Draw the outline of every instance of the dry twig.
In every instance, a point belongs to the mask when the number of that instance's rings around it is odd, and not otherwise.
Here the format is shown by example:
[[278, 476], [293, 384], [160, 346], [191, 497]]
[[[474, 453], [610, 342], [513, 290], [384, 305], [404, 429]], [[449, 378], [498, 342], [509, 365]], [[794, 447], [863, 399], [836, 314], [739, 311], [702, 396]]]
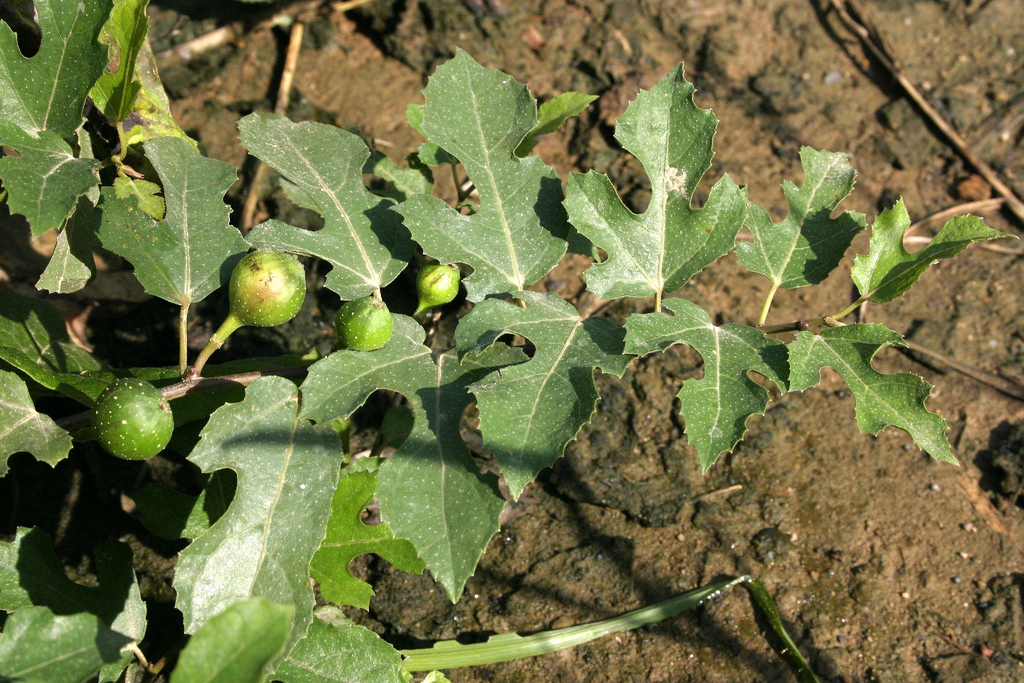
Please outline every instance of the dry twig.
[[901, 71], [893, 50], [887, 44], [879, 30], [866, 18], [866, 14], [857, 0], [828, 0], [845, 26], [856, 35], [867, 49], [887, 71], [934, 126], [939, 129], [960, 155], [1001, 195], [1005, 198], [1007, 206], [1018, 218], [1024, 221], [1024, 202], [1008, 187], [988, 164], [976, 155], [954, 128], [946, 122], [918, 90]]

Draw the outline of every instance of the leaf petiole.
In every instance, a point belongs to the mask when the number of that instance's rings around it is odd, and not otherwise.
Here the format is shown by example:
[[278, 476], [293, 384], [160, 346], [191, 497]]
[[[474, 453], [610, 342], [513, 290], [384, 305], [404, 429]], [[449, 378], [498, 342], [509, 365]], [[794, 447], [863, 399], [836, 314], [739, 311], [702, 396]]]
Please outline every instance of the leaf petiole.
[[767, 295], [758, 318], [757, 325], [762, 326], [764, 325], [774, 297], [779, 287], [779, 284], [773, 281]]

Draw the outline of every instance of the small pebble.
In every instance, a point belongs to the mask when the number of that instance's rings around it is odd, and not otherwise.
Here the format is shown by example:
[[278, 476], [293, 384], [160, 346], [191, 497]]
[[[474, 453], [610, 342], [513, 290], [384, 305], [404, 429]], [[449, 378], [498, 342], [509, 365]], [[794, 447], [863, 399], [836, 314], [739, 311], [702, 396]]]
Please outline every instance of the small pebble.
[[845, 637], [841, 635], [837, 635], [836, 638], [837, 643], [842, 643], [845, 641]]
[[826, 85], [831, 85], [839, 83], [843, 81], [845, 77], [841, 72], [835, 71], [830, 71], [825, 74], [823, 81]]
[[962, 582], [961, 581], [960, 577], [956, 576], [955, 576], [953, 577], [952, 578], [952, 582], [955, 584], [959, 584]]
[[937, 491], [941, 490], [939, 485], [935, 483], [931, 483], [928, 488], [932, 491]]

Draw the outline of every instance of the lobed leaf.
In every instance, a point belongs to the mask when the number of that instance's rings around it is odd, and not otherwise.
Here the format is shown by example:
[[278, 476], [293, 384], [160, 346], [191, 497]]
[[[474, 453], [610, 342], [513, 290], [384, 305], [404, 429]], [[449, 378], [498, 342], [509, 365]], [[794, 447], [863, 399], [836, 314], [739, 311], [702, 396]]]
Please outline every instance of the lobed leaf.
[[865, 218], [863, 214], [847, 210], [834, 219], [830, 217], [840, 202], [849, 195], [854, 186], [856, 174], [845, 154], [819, 151], [803, 146], [800, 155], [804, 176], [804, 184], [800, 189], [787, 180], [782, 185], [789, 207], [789, 213], [783, 221], [774, 224], [767, 211], [753, 203], [749, 204], [746, 226], [753, 236], [753, 242], [736, 244], [739, 262], [749, 270], [767, 276], [775, 286], [787, 289], [817, 284], [836, 268], [855, 235], [864, 228]]
[[236, 171], [230, 164], [204, 157], [182, 138], [168, 138], [150, 140], [144, 144], [145, 153], [162, 179], [167, 214], [159, 222], [140, 209], [135, 197], [119, 198], [117, 188], [103, 188], [99, 207], [102, 213], [99, 236], [104, 247], [128, 260], [134, 267], [135, 275], [148, 293], [181, 306], [187, 306], [204, 298], [227, 281], [234, 265], [248, 249], [246, 242], [228, 222], [230, 209], [223, 201], [224, 194], [236, 179]]
[[615, 138], [641, 162], [651, 182], [652, 196], [646, 211], [638, 215], [626, 208], [607, 175], [592, 172], [569, 175], [565, 205], [574, 228], [609, 255], [606, 260], [591, 266], [586, 273], [587, 287], [601, 299], [654, 296], [679, 289], [694, 275], [731, 250], [746, 213], [746, 193], [726, 175], [715, 184], [703, 209], [692, 209], [692, 193], [711, 164], [713, 137], [718, 123], [712, 111], [698, 109], [693, 100], [694, 87], [685, 79], [681, 64], [648, 91], [641, 91], [617, 122]]
[[181, 654], [170, 678], [171, 683], [191, 683], [199, 680], [205, 683], [262, 683], [272, 672], [272, 663], [281, 653], [289, 639], [290, 622], [295, 611], [295, 606], [275, 604], [261, 597], [238, 600], [207, 621], [193, 634]]
[[704, 361], [703, 378], [684, 381], [678, 395], [687, 437], [697, 450], [703, 471], [708, 471], [722, 452], [732, 450], [745, 434], [747, 421], [753, 414], [763, 415], [770, 399], [768, 390], [750, 378], [751, 371], [764, 376], [783, 392], [787, 389], [789, 371], [785, 344], [753, 328], [733, 323], [716, 326], [708, 313], [692, 302], [681, 299], [668, 299], [662, 303], [673, 315], [658, 313], [631, 315], [626, 322], [625, 352], [644, 355], [665, 350], [679, 342], [695, 348]]
[[461, 414], [472, 399], [466, 387], [491, 372], [496, 367], [522, 361], [522, 354], [501, 348], [467, 363], [460, 363], [453, 351], [437, 355], [424, 345], [425, 330], [411, 318], [395, 314], [393, 336], [382, 349], [369, 352], [341, 349], [312, 365], [302, 387], [303, 415], [324, 423], [336, 417], [347, 417], [377, 389], [387, 389], [407, 396], [415, 418], [411, 435], [379, 470], [377, 495], [382, 515], [396, 537], [409, 539], [432, 574], [444, 587], [451, 600], [456, 601], [492, 535], [499, 529], [498, 517], [504, 505], [495, 477], [482, 475], [460, 435]]
[[297, 644], [277, 669], [276, 676], [288, 683], [361, 683], [368, 680], [377, 683], [406, 683], [408, 679], [401, 666], [401, 654], [373, 632], [350, 621], [338, 608], [328, 605], [317, 610], [307, 636]]
[[873, 356], [884, 346], [905, 346], [900, 335], [878, 324], [855, 324], [823, 330], [819, 335], [800, 331], [789, 345], [790, 383], [792, 391], [801, 391], [818, 384], [821, 369], [827, 365], [837, 371], [847, 384], [856, 400], [856, 420], [861, 431], [876, 434], [887, 426], [892, 425], [909, 433], [917, 445], [936, 459], [957, 464], [945, 436], [947, 426], [944, 419], [926, 410], [925, 401], [932, 387], [917, 376], [909, 373], [886, 375], [877, 372], [872, 365]]
[[16, 453], [25, 452], [52, 466], [67, 457], [72, 445], [70, 435], [45, 414], [37, 412], [24, 381], [14, 373], [0, 370], [0, 477], [8, 471], [8, 457]]
[[98, 245], [97, 233], [100, 215], [88, 197], [78, 197], [76, 207], [57, 237], [57, 241], [51, 258], [36, 284], [36, 288], [59, 294], [66, 294], [81, 290], [95, 274], [95, 262], [93, 251]]
[[855, 257], [851, 275], [863, 299], [878, 302], [888, 302], [905, 293], [929, 267], [941, 259], [954, 257], [974, 242], [1011, 237], [1005, 233], [988, 228], [982, 219], [974, 216], [961, 216], [950, 219], [927, 246], [911, 255], [903, 247], [904, 235], [911, 222], [902, 198], [893, 207], [882, 212], [873, 223], [869, 252]]
[[327, 276], [326, 285], [347, 301], [379, 291], [402, 271], [411, 257], [413, 246], [397, 215], [387, 209], [392, 203], [369, 192], [363, 183], [362, 172], [370, 152], [359, 136], [335, 127], [311, 122], [293, 123], [285, 117], [257, 112], [244, 117], [238, 124], [240, 140], [247, 149], [297, 186], [326, 223], [319, 231], [301, 229], [276, 220], [267, 221], [251, 230], [247, 239], [254, 246], [316, 256], [331, 264], [332, 269]]
[[287, 649], [304, 635], [311, 619], [314, 599], [309, 579], [309, 563], [323, 539], [342, 456], [340, 440], [332, 430], [315, 428], [299, 416], [299, 392], [292, 382], [280, 377], [262, 377], [247, 387], [243, 402], [226, 404], [213, 413], [189, 459], [206, 473], [229, 467], [237, 473], [237, 488], [230, 507], [213, 525], [180, 553], [173, 584], [177, 592], [176, 606], [183, 613], [185, 630], [191, 634], [238, 599], [260, 597], [294, 608]]
[[423, 194], [413, 195], [396, 207], [413, 237], [427, 254], [444, 263], [464, 263], [474, 268], [474, 273], [464, 281], [470, 301], [478, 301], [495, 294], [515, 292], [540, 279], [554, 267], [565, 252], [568, 230], [557, 173], [538, 157], [517, 158], [515, 148], [537, 123], [536, 104], [526, 87], [500, 71], [484, 68], [460, 49], [454, 58], [437, 68], [424, 91], [422, 132], [434, 143], [459, 159], [478, 192], [481, 206], [471, 215], [461, 214], [439, 198]]
[[[60, 227], [71, 214], [79, 198], [100, 182], [96, 170], [101, 164], [93, 158], [76, 158], [71, 148], [61, 137], [51, 131], [25, 132], [0, 117], [0, 144], [15, 150], [19, 154], [0, 157], [0, 177], [8, 193], [8, 202], [11, 212], [24, 215], [35, 237], [50, 229]], [[0, 35], [7, 28], [0, 21]]]
[[44, 607], [27, 607], [16, 611], [9, 616], [0, 635], [0, 681], [18, 681], [84, 683], [97, 675], [104, 664], [119, 661], [121, 647], [130, 642], [129, 638], [108, 628], [95, 615], [79, 614], [68, 616], [57, 616]]
[[38, 52], [30, 58], [21, 54], [16, 33], [5, 23], [0, 22], [0, 121], [9, 122], [30, 133], [49, 131], [59, 138], [69, 138], [81, 124], [84, 102], [91, 87], [102, 74], [107, 64], [107, 49], [97, 41], [102, 26], [108, 17], [111, 5], [110, 0], [96, 0], [77, 2], [70, 0], [36, 0], [34, 4], [42, 36]]
[[400, 570], [411, 573], [421, 573], [425, 567], [409, 540], [394, 537], [387, 521], [371, 526], [362, 523], [361, 514], [372, 499], [377, 486], [377, 473], [373, 471], [347, 473], [340, 481], [332, 502], [326, 537], [312, 560], [311, 575], [320, 585], [320, 592], [324, 599], [339, 606], [352, 605], [367, 610], [374, 591], [369, 584], [355, 577], [348, 567], [357, 556], [372, 552], [385, 559]]
[[147, 35], [149, 24], [146, 11], [149, 0], [114, 0], [114, 6], [100, 33], [100, 41], [108, 45], [109, 65], [93, 86], [89, 94], [97, 108], [111, 121], [121, 123], [133, 112], [135, 101], [141, 89], [141, 85], [136, 76], [137, 59]]
[[542, 469], [551, 465], [560, 457], [565, 447], [591, 419], [599, 397], [594, 378], [595, 368], [620, 377], [631, 361], [633, 356], [623, 355], [624, 330], [604, 318], [581, 319], [575, 308], [556, 295], [525, 291], [516, 294], [528, 307], [522, 308], [507, 300], [490, 299], [479, 304], [461, 320], [454, 337], [459, 354], [487, 349], [504, 334], [520, 334], [535, 345], [537, 351], [530, 360], [477, 380], [469, 389], [476, 397], [484, 443], [498, 461], [512, 496], [516, 499]]

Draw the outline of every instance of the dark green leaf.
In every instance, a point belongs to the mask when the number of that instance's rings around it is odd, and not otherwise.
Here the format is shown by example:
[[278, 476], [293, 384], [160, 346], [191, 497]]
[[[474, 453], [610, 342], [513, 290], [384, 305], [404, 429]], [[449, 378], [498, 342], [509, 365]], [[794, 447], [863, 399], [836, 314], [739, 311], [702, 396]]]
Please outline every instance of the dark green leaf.
[[21, 452], [31, 453], [35, 458], [53, 466], [67, 456], [72, 446], [70, 435], [62, 429], [47, 415], [37, 412], [24, 381], [14, 373], [0, 370], [0, 476], [5, 475], [8, 469], [7, 461], [10, 455]]
[[222, 517], [180, 553], [173, 584], [177, 592], [176, 606], [183, 612], [186, 632], [193, 632], [236, 600], [258, 596], [296, 609], [291, 621], [289, 647], [306, 633], [315, 601], [309, 579], [309, 563], [324, 537], [332, 496], [336, 487], [342, 455], [340, 440], [331, 429], [315, 428], [298, 416], [299, 404], [298, 390], [292, 382], [280, 377], [262, 377], [247, 387], [244, 402], [224, 405], [212, 415], [189, 459], [207, 473], [228, 467], [237, 473], [237, 488], [232, 502]]
[[238, 600], [205, 622], [193, 635], [182, 652], [171, 677], [171, 683], [260, 683], [273, 671], [272, 663], [282, 651], [288, 641], [294, 606], [273, 604], [262, 597]]
[[746, 192], [725, 176], [715, 184], [703, 209], [692, 209], [692, 194], [712, 162], [712, 141], [718, 121], [711, 111], [697, 108], [693, 100], [694, 87], [684, 77], [681, 64], [648, 91], [641, 91], [616, 123], [615, 138], [641, 162], [651, 182], [652, 196], [646, 211], [638, 216], [624, 205], [608, 177], [592, 171], [586, 174], [571, 173], [567, 186], [566, 206], [571, 224], [584, 236], [608, 253], [607, 260], [593, 265], [586, 273], [587, 287], [601, 299], [654, 296], [679, 289], [694, 275], [730, 250], [744, 221]]
[[198, 497], [187, 494], [160, 483], [150, 483], [132, 496], [142, 517], [142, 523], [149, 531], [163, 538], [172, 540], [182, 538], [195, 539], [207, 531], [226, 511], [235, 493], [235, 478], [229, 471], [221, 470], [210, 476], [205, 487]]
[[30, 683], [83, 683], [96, 676], [103, 664], [119, 661], [121, 647], [130, 642], [130, 638], [109, 629], [95, 615], [79, 614], [68, 616], [56, 616], [44, 607], [30, 607], [18, 610], [9, 616], [0, 637], [0, 680]]
[[755, 204], [749, 204], [746, 225], [753, 237], [753, 242], [739, 242], [736, 247], [739, 260], [747, 269], [767, 276], [775, 286], [787, 289], [820, 283], [838, 264], [855, 235], [865, 227], [864, 214], [846, 211], [834, 219], [830, 217], [838, 205], [853, 190], [856, 174], [846, 154], [817, 151], [809, 147], [802, 147], [800, 154], [804, 175], [804, 184], [800, 189], [787, 180], [783, 184], [783, 190], [789, 205], [789, 215], [781, 223], [773, 223], [767, 211]]
[[401, 654], [373, 632], [348, 620], [338, 608], [328, 605], [317, 610], [307, 636], [298, 643], [276, 670], [276, 676], [287, 683], [406, 683], [408, 679], [401, 667]]
[[510, 333], [522, 335], [537, 347], [534, 356], [528, 361], [481, 379], [468, 388], [476, 396], [484, 445], [491, 450], [498, 461], [513, 497], [517, 498], [542, 469], [551, 465], [560, 457], [565, 447], [592, 417], [599, 397], [594, 379], [595, 368], [620, 377], [633, 357], [623, 355], [624, 329], [603, 318], [581, 319], [575, 308], [556, 295], [526, 291], [515, 295], [529, 305], [524, 309], [506, 300], [491, 299], [479, 304], [461, 320], [456, 332], [456, 345], [460, 353], [489, 348], [500, 336]]
[[537, 157], [517, 158], [513, 150], [537, 123], [536, 104], [526, 87], [500, 71], [484, 68], [460, 49], [455, 57], [438, 68], [424, 91], [426, 100], [422, 130], [432, 142], [456, 156], [475, 185], [480, 198], [480, 207], [473, 215], [463, 215], [435, 196], [415, 194], [396, 208], [426, 254], [444, 263], [467, 263], [475, 272], [464, 281], [470, 301], [480, 301], [492, 294], [519, 291], [547, 274], [565, 253], [568, 228], [561, 202], [563, 196], [556, 172]]
[[117, 199], [115, 188], [103, 188], [100, 206], [102, 216], [99, 236], [104, 247], [124, 257], [134, 266], [135, 274], [148, 293], [179, 305], [188, 305], [202, 299], [227, 281], [234, 264], [249, 248], [238, 231], [228, 224], [230, 209], [223, 201], [224, 194], [236, 179], [236, 170], [229, 164], [202, 156], [187, 142], [179, 138], [162, 138], [146, 142], [144, 146], [147, 156], [160, 176], [166, 203], [165, 220], [156, 221], [140, 209], [135, 198]]
[[663, 306], [674, 314], [655, 313], [630, 316], [626, 323], [626, 352], [641, 355], [664, 351], [676, 343], [685, 343], [699, 352], [704, 361], [703, 378], [684, 381], [678, 394], [687, 437], [697, 450], [703, 470], [707, 471], [723, 451], [730, 451], [743, 438], [748, 418], [755, 414], [763, 415], [770, 399], [768, 390], [751, 379], [748, 373], [755, 372], [769, 379], [783, 392], [787, 389], [788, 368], [785, 344], [753, 328], [733, 323], [716, 326], [708, 313], [692, 302], [681, 299], [667, 299]]
[[99, 214], [91, 200], [84, 196], [78, 199], [76, 208], [58, 236], [55, 248], [48, 264], [35, 286], [40, 289], [59, 294], [66, 294], [81, 290], [95, 274], [95, 260], [92, 252], [99, 245], [97, 234], [99, 223]]
[[947, 425], [943, 418], [926, 410], [924, 403], [932, 388], [918, 376], [908, 373], [885, 375], [878, 372], [872, 367], [872, 358], [884, 346], [905, 346], [901, 336], [879, 324], [857, 324], [823, 330], [819, 335], [801, 331], [789, 346], [791, 390], [801, 391], [818, 384], [820, 371], [824, 366], [832, 367], [845, 380], [856, 400], [856, 420], [861, 431], [876, 434], [889, 424], [909, 433], [917, 445], [938, 460], [956, 463], [945, 436]]
[[93, 0], [78, 2], [71, 0], [35, 0], [34, 5], [38, 17], [42, 38], [38, 52], [29, 59], [23, 56], [18, 45], [18, 38], [8, 25], [0, 21], [0, 120], [9, 122], [28, 132], [50, 131], [60, 138], [71, 137], [82, 122], [83, 105], [88, 92], [107, 65], [107, 49], [97, 41], [101, 27], [107, 19], [111, 5], [110, 0]]
[[392, 203], [369, 192], [363, 183], [362, 174], [369, 152], [361, 138], [339, 128], [311, 122], [293, 123], [284, 117], [254, 112], [239, 122], [240, 140], [252, 154], [265, 162], [301, 189], [309, 201], [324, 218], [325, 226], [317, 231], [300, 229], [275, 220], [268, 221], [255, 228], [247, 237], [254, 246], [317, 256], [332, 265], [325, 284], [347, 301], [379, 291], [402, 271], [411, 257], [413, 246], [397, 215], [387, 209]]

